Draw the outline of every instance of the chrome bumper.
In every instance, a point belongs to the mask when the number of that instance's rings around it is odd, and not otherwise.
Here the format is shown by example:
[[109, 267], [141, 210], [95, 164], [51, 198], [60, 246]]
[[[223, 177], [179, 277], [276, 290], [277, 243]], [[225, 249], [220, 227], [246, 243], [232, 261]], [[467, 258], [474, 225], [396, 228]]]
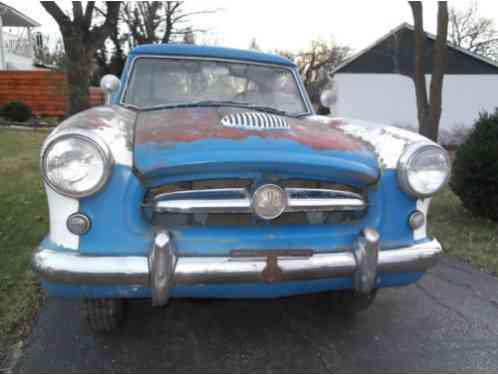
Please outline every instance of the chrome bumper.
[[375, 287], [376, 277], [378, 273], [423, 272], [435, 263], [437, 254], [442, 251], [441, 246], [437, 240], [402, 248], [379, 251], [379, 236], [375, 230], [365, 229], [360, 235], [350, 251], [329, 253], [295, 254], [288, 255], [277, 252], [273, 257], [270, 250], [261, 256], [197, 257], [177, 257], [170, 237], [167, 232], [158, 233], [154, 245], [148, 257], [140, 256], [109, 257], [105, 256], [87, 256], [67, 251], [54, 251], [40, 247], [35, 250], [32, 259], [33, 269], [47, 280], [54, 282], [77, 284], [120, 284], [151, 287], [153, 304], [160, 305], [167, 303], [170, 289], [175, 285], [296, 281], [342, 277], [353, 277], [355, 289], [359, 292], [368, 293]]

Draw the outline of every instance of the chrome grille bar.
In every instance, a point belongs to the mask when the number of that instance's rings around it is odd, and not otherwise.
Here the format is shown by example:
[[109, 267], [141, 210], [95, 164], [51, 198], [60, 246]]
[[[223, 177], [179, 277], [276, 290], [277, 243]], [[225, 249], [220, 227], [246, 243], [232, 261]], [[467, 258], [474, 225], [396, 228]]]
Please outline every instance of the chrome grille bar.
[[325, 189], [301, 188], [286, 188], [285, 190], [288, 195], [288, 212], [330, 211], [356, 211], [366, 209], [366, 203], [361, 195], [354, 193], [345, 191]]
[[[154, 198], [153, 205], [156, 212], [163, 213], [204, 214], [215, 213], [252, 213], [252, 204], [249, 192], [242, 188], [227, 188], [220, 189], [191, 190], [159, 194]], [[335, 211], [355, 211], [364, 210], [367, 204], [361, 195], [346, 191], [323, 189], [301, 188], [285, 188], [288, 198], [288, 204], [285, 212]]]
[[216, 189], [194, 190], [176, 192], [160, 194], [154, 198], [154, 207], [156, 212], [183, 213], [251, 213], [251, 202], [246, 189], [240, 188], [228, 188], [226, 189]]

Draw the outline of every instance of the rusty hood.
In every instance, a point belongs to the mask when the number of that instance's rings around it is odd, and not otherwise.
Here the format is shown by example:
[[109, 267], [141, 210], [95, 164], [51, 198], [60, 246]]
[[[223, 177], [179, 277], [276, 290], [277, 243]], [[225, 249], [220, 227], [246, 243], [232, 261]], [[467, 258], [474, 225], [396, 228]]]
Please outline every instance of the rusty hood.
[[338, 182], [367, 184], [376, 182], [380, 174], [376, 157], [369, 147], [359, 139], [344, 132], [336, 119], [317, 121], [310, 117], [304, 119], [282, 116], [268, 115], [264, 113], [235, 108], [196, 107], [146, 111], [139, 113], [136, 122], [134, 142], [134, 167], [147, 181], [210, 178], [224, 178], [228, 177], [253, 178], [297, 177], [319, 179], [332, 179]]

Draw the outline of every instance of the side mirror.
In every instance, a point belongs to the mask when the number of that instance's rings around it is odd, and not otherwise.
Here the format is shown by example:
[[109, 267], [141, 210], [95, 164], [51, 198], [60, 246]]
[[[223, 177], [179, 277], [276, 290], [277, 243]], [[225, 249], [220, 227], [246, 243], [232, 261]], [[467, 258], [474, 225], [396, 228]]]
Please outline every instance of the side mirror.
[[119, 78], [111, 74], [108, 74], [103, 76], [100, 82], [100, 87], [104, 93], [105, 103], [108, 106], [111, 102], [112, 95], [118, 91], [120, 87], [120, 82]]
[[322, 106], [330, 109], [333, 107], [336, 102], [336, 96], [334, 91], [330, 89], [326, 89], [321, 93], [320, 97], [320, 101]]

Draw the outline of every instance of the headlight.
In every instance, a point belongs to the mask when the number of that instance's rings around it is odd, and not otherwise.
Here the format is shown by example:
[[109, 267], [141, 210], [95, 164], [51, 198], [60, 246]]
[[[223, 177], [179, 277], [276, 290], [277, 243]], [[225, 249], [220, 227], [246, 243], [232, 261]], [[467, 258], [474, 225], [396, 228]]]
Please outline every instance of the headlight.
[[106, 144], [92, 134], [88, 134], [82, 131], [70, 131], [68, 133], [57, 135], [46, 143], [42, 151], [41, 160], [41, 165], [42, 175], [46, 183], [56, 191], [64, 195], [77, 198], [88, 196], [97, 192], [105, 185], [109, 176], [113, 161], [109, 150]]
[[434, 144], [429, 144], [425, 143], [417, 143], [410, 145], [401, 157], [398, 164], [398, 181], [403, 190], [415, 197], [421, 198], [430, 196], [434, 194], [444, 186], [448, 179], [450, 171], [450, 162], [447, 154], [445, 150], [439, 146]]

